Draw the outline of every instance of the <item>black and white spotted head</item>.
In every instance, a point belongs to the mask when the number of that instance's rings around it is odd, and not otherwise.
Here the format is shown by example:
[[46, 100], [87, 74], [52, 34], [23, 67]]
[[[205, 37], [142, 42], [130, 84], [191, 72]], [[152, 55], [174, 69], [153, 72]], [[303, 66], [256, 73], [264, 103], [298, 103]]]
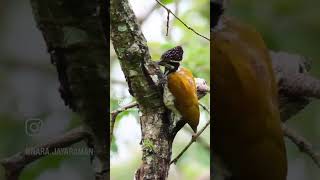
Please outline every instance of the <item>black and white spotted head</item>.
[[173, 48], [168, 50], [164, 53], [162, 55], [158, 64], [166, 67], [166, 72], [174, 72], [178, 69], [180, 65], [180, 61], [182, 61], [183, 57], [183, 50], [181, 46], [177, 46]]

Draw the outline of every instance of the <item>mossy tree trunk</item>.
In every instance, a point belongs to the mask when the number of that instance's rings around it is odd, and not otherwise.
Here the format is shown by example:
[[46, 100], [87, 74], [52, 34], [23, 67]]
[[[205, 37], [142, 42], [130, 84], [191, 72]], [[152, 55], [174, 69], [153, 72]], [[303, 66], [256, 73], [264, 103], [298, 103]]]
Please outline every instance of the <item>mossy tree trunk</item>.
[[147, 44], [136, 18], [127, 0], [111, 0], [110, 6], [111, 28], [111, 39], [122, 69], [127, 81], [131, 95], [134, 96], [139, 106], [139, 110], [141, 114], [140, 120], [142, 135], [142, 164], [135, 174], [136, 180], [146, 180], [144, 179], [161, 180], [167, 178], [170, 165], [171, 153], [173, 137], [169, 135], [173, 124], [171, 118], [169, 117], [162, 100], [162, 89], [160, 83], [162, 78], [160, 70], [151, 60]]

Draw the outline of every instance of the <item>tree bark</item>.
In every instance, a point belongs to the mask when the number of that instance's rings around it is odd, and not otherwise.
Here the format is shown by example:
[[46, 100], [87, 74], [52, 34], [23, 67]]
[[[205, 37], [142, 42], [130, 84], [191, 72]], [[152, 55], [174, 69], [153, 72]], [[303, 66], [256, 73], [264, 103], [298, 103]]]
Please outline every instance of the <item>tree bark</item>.
[[138, 103], [140, 112], [141, 114], [140, 119], [142, 135], [142, 163], [135, 175], [136, 180], [144, 180], [148, 179], [157, 180], [163, 180], [167, 177], [170, 165], [171, 152], [173, 137], [169, 135], [173, 124], [167, 112], [162, 99], [162, 89], [160, 83], [163, 79], [160, 69], [155, 64], [151, 62], [151, 58], [149, 52], [146, 41], [141, 31], [134, 13], [130, 7], [127, 0], [111, 0], [110, 8], [111, 22], [111, 39], [122, 69], [127, 81], [129, 88], [129, 92], [134, 96]]
[[56, 66], [60, 83], [59, 91], [66, 104], [83, 118], [85, 125], [93, 135], [92, 144], [94, 148], [95, 152], [94, 162], [96, 179], [109, 179], [109, 142], [108, 133], [109, 102], [108, 98], [109, 90], [109, 54], [108, 35], [107, 31], [109, 27], [107, 23], [108, 15], [107, 1], [99, 0], [95, 1], [83, 0], [62, 0], [58, 1], [44, 0], [31, 0], [32, 7], [34, 16], [38, 26], [42, 33], [45, 40], [51, 57], [52, 63]]

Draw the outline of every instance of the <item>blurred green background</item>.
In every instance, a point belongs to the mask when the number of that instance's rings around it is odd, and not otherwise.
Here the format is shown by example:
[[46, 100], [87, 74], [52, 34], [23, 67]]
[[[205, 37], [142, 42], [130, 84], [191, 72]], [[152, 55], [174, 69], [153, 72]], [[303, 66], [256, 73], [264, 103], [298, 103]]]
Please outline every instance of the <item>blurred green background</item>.
[[[184, 54], [182, 66], [186, 67], [192, 71], [194, 76], [204, 78], [210, 86], [210, 52], [209, 48], [210, 42], [200, 37], [188, 29], [179, 22], [171, 15], [170, 20], [169, 35], [166, 37], [166, 26], [167, 12], [163, 8], [156, 5], [156, 1], [151, 0], [129, 0], [138, 19], [142, 26], [142, 30], [147, 40], [149, 49], [153, 60], [159, 60], [162, 53], [169, 49], [178, 45], [182, 46], [184, 50]], [[137, 109], [133, 109], [121, 114], [118, 117], [115, 124], [114, 137], [111, 153], [111, 180], [126, 180], [133, 179], [135, 172], [139, 167], [141, 163], [141, 149], [139, 143], [141, 139], [138, 111]], [[208, 128], [201, 136], [201, 141], [193, 144], [182, 157], [176, 165], [171, 165], [169, 176], [169, 180], [193, 180], [200, 179], [204, 180], [209, 178], [210, 162], [210, 154], [209, 150], [210, 138], [210, 131]], [[164, 3], [187, 24], [203, 35], [209, 38], [210, 27], [209, 23], [210, 9], [208, 0], [165, 0]], [[112, 47], [111, 48], [111, 110], [114, 110], [134, 100], [128, 93], [128, 88], [126, 83], [117, 58]], [[173, 158], [189, 143], [191, 136], [191, 129], [188, 125], [178, 133], [173, 145]], [[202, 128], [209, 118], [208, 114], [201, 109], [201, 119], [198, 129]], [[209, 108], [209, 102], [210, 96], [208, 95], [200, 101]]]
[[[320, 14], [319, 16], [320, 1], [310, 0], [272, 0], [266, 1], [244, 0], [230, 1], [230, 5], [227, 14], [231, 15], [246, 23], [253, 25], [263, 36], [269, 48], [278, 51], [285, 51], [300, 54], [310, 59], [312, 67], [312, 74], [320, 78], [320, 53], [319, 49], [320, 31]], [[312, 143], [316, 151], [320, 151], [320, 101], [315, 99], [311, 104], [295, 117], [288, 122], [289, 126], [293, 128], [300, 134], [304, 136], [308, 141]], [[309, 157], [302, 153], [290, 141], [286, 141], [289, 165], [288, 180], [315, 180], [320, 179], [320, 170]]]
[[[79, 118], [70, 111], [64, 104], [58, 91], [59, 84], [55, 67], [51, 64], [44, 40], [34, 21], [29, 0], [2, 0], [0, 3], [0, 102], [0, 159], [10, 156], [25, 149], [27, 147], [46, 142], [51, 138], [55, 137], [80, 124]], [[65, 180], [86, 180], [93, 179], [93, 172], [88, 155], [67, 155], [63, 156], [48, 156], [29, 165], [22, 173], [21, 180], [52, 180], [56, 179]], [[28, 126], [26, 130], [26, 122], [31, 119], [37, 119], [43, 123], [41, 129], [34, 136], [28, 136], [30, 130]], [[0, 166], [0, 180], [4, 180], [4, 172], [2, 166]], [[84, 147], [86, 144], [79, 143], [72, 147]]]

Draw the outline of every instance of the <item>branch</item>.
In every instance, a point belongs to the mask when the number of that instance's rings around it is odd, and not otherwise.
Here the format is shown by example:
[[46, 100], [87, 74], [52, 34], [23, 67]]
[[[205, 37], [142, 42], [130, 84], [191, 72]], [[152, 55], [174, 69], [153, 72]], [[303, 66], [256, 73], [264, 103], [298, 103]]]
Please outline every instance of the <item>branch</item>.
[[314, 77], [309, 74], [311, 67], [308, 60], [304, 57], [300, 55], [287, 53], [288, 52], [278, 52], [270, 51], [270, 53], [272, 60], [273, 69], [276, 76], [279, 89], [279, 100], [281, 116], [282, 121], [285, 122], [286, 121], [306, 107], [311, 101], [310, 97], [319, 98], [320, 96], [320, 80]]
[[174, 158], [170, 163], [171, 165], [172, 163], [176, 164], [176, 163], [179, 159], [186, 151], [197, 139], [210, 124], [210, 120], [211, 121], [210, 119], [205, 125], [197, 134], [193, 135], [190, 141], [186, 147], [179, 153], [179, 155]]
[[308, 59], [300, 55], [287, 53], [288, 52], [277, 52], [271, 51], [270, 54], [272, 58], [273, 68], [276, 75], [277, 79], [280, 89], [280, 93], [298, 97], [305, 97], [320, 98], [320, 80], [310, 75], [309, 72], [311, 69], [310, 63]]
[[[198, 144], [199, 144], [205, 149], [209, 152], [210, 152], [210, 148], [211, 150], [210, 145], [210, 141], [209, 143], [201, 136], [199, 136], [196, 141]], [[184, 130], [186, 130], [191, 134], [193, 134], [193, 131], [190, 129], [185, 128]]]
[[206, 106], [201, 103], [198, 104], [210, 115], [210, 111]]
[[[7, 180], [18, 180], [19, 177], [21, 172], [24, 168], [27, 165], [31, 163], [44, 156], [49, 155], [57, 149], [59, 148], [63, 148], [68, 147], [72, 145], [85, 139], [90, 137], [90, 133], [87, 131], [83, 129], [85, 128], [79, 127], [81, 128], [76, 128], [68, 132], [64, 135], [58, 138], [52, 140], [46, 144], [37, 145], [37, 146], [31, 148], [27, 148], [27, 149], [1, 161], [1, 163], [4, 167]], [[47, 153], [41, 153], [45, 151]]]
[[[150, 146], [143, 144], [142, 155], [142, 163], [135, 176], [136, 180], [145, 179], [164, 179], [168, 176], [170, 158], [171, 152], [172, 140], [169, 135], [169, 131], [171, 124], [162, 100], [162, 96], [161, 92], [162, 88], [159, 83], [159, 82], [164, 79], [159, 67], [151, 61], [151, 57], [148, 50], [147, 43], [142, 33], [136, 18], [127, 0], [117, 1], [119, 0], [111, 0], [110, 3], [111, 27], [111, 39], [116, 53], [120, 62], [121, 67], [128, 84], [130, 94], [135, 97], [136, 100], [139, 105], [139, 109], [141, 113], [140, 119], [142, 138], [141, 142], [146, 143], [147, 141]], [[154, 147], [150, 151], [149, 147]]]
[[120, 108], [111, 112], [111, 117], [110, 132], [110, 144], [111, 144], [113, 133], [114, 126], [116, 119], [116, 118], [118, 115], [119, 114], [122, 112], [134, 107], [137, 107], [138, 105], [138, 103], [137, 102], [133, 102]]
[[199, 36], [209, 41], [210, 41], [210, 39], [206, 37], [203, 35], [202, 35], [189, 26], [182, 20], [177, 16], [168, 8], [158, 0], [154, 0], [160, 5], [164, 8], [165, 8], [168, 14], [167, 19], [167, 30], [168, 28], [169, 18], [169, 14], [171, 14], [179, 21], [188, 29], [190, 30]]
[[289, 128], [285, 125], [283, 123], [282, 128], [286, 137], [290, 139], [299, 149], [302, 152], [306, 154], [311, 157], [311, 158], [318, 167], [320, 168], [320, 154], [314, 151], [312, 145], [305, 139], [301, 136], [296, 133], [296, 132]]
[[281, 86], [282, 90], [287, 92], [289, 95], [293, 95], [299, 97], [311, 97], [315, 98], [320, 99], [320, 80], [307, 74], [301, 74], [303, 73], [299, 74], [288, 74], [288, 76], [292, 76], [290, 78], [286, 77], [284, 78], [287, 78], [282, 80]]
[[[187, 146], [181, 151], [179, 155], [170, 162], [170, 164], [174, 163], [175, 165], [178, 160], [186, 151], [192, 144], [194, 142], [199, 138], [201, 134], [209, 125], [211, 120], [209, 120], [205, 126], [195, 135], [193, 135], [191, 140]], [[208, 110], [206, 106], [205, 106], [200, 103], [199, 104], [210, 116], [210, 111]], [[210, 151], [210, 146], [205, 146], [209, 151]], [[198, 97], [199, 99], [203, 97], [202, 95], [202, 97]]]

